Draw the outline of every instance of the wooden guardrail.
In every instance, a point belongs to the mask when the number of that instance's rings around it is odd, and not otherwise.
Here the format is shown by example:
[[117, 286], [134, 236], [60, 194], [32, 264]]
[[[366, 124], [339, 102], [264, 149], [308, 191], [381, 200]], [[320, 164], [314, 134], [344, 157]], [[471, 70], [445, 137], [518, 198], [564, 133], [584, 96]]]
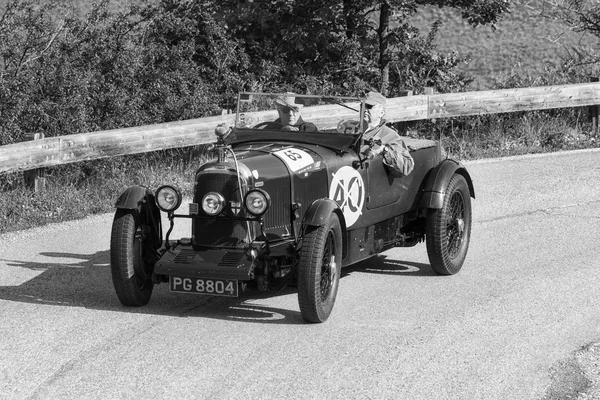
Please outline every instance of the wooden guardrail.
[[[47, 138], [2, 146], [0, 146], [0, 173], [23, 171], [69, 163], [173, 148], [177, 148], [210, 143], [215, 141], [214, 130], [219, 123], [234, 124], [235, 115], [225, 115], [152, 125], [94, 132]], [[389, 122], [395, 122], [522, 111], [600, 105], [600, 82], [577, 84], [443, 94], [424, 95], [401, 97], [388, 99], [386, 117]], [[332, 127], [342, 118], [347, 117], [338, 112], [332, 114], [332, 106], [307, 107], [303, 111], [303, 118], [310, 121], [323, 128]], [[256, 122], [276, 119], [276, 111], [271, 112], [251, 113]]]

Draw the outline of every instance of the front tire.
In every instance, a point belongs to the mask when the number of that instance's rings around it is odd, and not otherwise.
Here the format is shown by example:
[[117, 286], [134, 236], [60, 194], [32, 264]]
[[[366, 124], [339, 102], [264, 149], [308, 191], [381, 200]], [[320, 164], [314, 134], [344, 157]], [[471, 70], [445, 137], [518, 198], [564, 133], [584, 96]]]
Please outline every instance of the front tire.
[[149, 301], [152, 294], [154, 284], [152, 280], [152, 268], [144, 260], [144, 247], [146, 240], [148, 227], [138, 223], [134, 211], [130, 210], [118, 210], [115, 215], [112, 228], [110, 252], [111, 258], [111, 271], [113, 283], [117, 296], [123, 305], [136, 307], [146, 305]]
[[458, 273], [462, 267], [469, 247], [471, 227], [471, 207], [470, 194], [467, 182], [462, 175], [454, 174], [447, 186], [442, 208], [431, 211], [427, 218], [426, 229], [426, 240], [428, 256], [433, 270], [439, 275], [450, 275]]
[[302, 245], [298, 270], [298, 298], [301, 314], [305, 321], [315, 323], [323, 322], [327, 320], [334, 306], [340, 279], [342, 263], [342, 236], [340, 223], [337, 215], [333, 212], [326, 223], [305, 234]]

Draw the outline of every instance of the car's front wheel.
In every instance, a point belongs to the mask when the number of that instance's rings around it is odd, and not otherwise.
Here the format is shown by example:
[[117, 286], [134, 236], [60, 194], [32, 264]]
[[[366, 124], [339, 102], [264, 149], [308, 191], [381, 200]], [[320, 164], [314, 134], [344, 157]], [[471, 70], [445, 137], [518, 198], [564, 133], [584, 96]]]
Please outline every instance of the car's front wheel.
[[300, 310], [303, 318], [308, 322], [319, 323], [327, 320], [333, 308], [337, 293], [341, 271], [342, 245], [342, 236], [340, 223], [337, 215], [333, 212], [326, 223], [305, 234], [302, 244], [298, 272], [298, 297]]
[[463, 175], [455, 174], [450, 180], [447, 186], [442, 208], [431, 211], [427, 218], [426, 227], [426, 241], [428, 256], [433, 270], [440, 275], [452, 275], [460, 271], [465, 260], [469, 245], [471, 228], [471, 205], [469, 187]]
[[112, 228], [110, 251], [112, 279], [117, 296], [122, 304], [126, 306], [143, 306], [149, 302], [153, 289], [154, 284], [152, 280], [152, 267], [144, 261], [144, 245], [148, 236], [148, 227], [139, 223], [133, 210], [118, 210], [115, 215]]

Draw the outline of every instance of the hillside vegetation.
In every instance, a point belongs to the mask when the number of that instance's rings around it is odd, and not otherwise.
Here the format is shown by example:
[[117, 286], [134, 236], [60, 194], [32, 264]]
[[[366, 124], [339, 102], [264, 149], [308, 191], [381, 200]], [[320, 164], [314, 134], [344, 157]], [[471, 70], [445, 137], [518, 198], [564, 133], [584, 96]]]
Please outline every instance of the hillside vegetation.
[[[495, 26], [482, 26], [474, 27], [462, 18], [458, 10], [433, 6], [421, 6], [409, 22], [414, 25], [423, 33], [429, 32], [435, 21], [440, 20], [441, 26], [434, 42], [441, 52], [455, 51], [462, 55], [468, 55], [470, 59], [468, 63], [460, 65], [459, 69], [465, 72], [475, 80], [469, 89], [478, 90], [493, 87], [495, 81], [511, 74], [535, 76], [558, 67], [573, 55], [573, 49], [580, 46], [589, 47], [598, 47], [598, 39], [592, 35], [572, 31], [565, 23], [559, 20], [544, 18], [536, 11], [544, 6], [552, 7], [548, 1], [540, 0], [526, 1], [524, 5], [516, 2], [511, 5], [511, 12], [503, 16]], [[87, 0], [77, 0], [79, 10], [83, 15], [91, 9], [93, 1]], [[110, 1], [113, 9], [124, 9], [137, 0]]]
[[435, 41], [441, 51], [456, 51], [462, 54], [469, 54], [471, 59], [470, 63], [461, 65], [459, 68], [475, 78], [473, 89], [491, 88], [496, 80], [509, 75], [533, 76], [543, 74], [555, 69], [568, 60], [573, 53], [573, 48], [580, 45], [594, 46], [598, 39], [590, 35], [571, 31], [563, 22], [542, 17], [534, 9], [540, 7], [541, 1], [534, 1], [529, 8], [519, 4], [513, 4], [511, 13], [503, 17], [496, 25], [496, 30], [489, 26], [472, 27], [465, 22], [457, 11], [432, 7], [423, 7], [415, 17], [414, 24], [424, 30], [431, 26], [434, 20], [441, 19], [442, 25]]
[[[439, 19], [442, 24], [434, 42], [441, 52], [457, 51], [460, 55], [470, 55], [470, 61], [466, 64], [461, 64], [459, 68], [475, 79], [471, 89], [476, 90], [492, 87], [494, 81], [510, 74], [529, 75], [537, 75], [559, 65], [573, 54], [573, 48], [582, 45], [589, 47], [597, 46], [598, 39], [588, 34], [573, 32], [561, 21], [541, 17], [535, 10], [540, 9], [548, 1], [532, 0], [523, 5], [518, 3], [511, 4], [511, 13], [502, 16], [496, 26], [482, 26], [474, 27], [462, 18], [458, 10], [433, 6], [421, 6], [409, 22], [414, 25], [423, 33], [428, 33], [435, 21]], [[124, 11], [134, 4], [158, 2], [158, 0], [110, 0], [107, 7], [113, 11]], [[83, 16], [93, 10], [93, 4], [99, 2], [91, 0], [73, 0], [72, 2], [79, 15]], [[56, 3], [70, 3], [70, 0], [55, 0]], [[9, 0], [0, 0], [1, 9]]]

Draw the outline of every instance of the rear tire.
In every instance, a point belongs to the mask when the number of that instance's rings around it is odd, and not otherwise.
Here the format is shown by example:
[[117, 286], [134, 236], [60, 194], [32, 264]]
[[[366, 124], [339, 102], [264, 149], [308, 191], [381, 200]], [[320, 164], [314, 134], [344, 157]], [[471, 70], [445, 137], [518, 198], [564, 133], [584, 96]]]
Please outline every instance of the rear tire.
[[470, 194], [467, 182], [462, 175], [454, 174], [450, 180], [446, 189], [442, 208], [431, 211], [427, 218], [426, 229], [426, 240], [428, 256], [433, 270], [439, 275], [450, 275], [458, 273], [462, 267], [469, 247], [471, 227], [471, 207]]
[[300, 310], [303, 318], [308, 322], [319, 323], [327, 320], [333, 308], [337, 294], [341, 272], [342, 244], [342, 236], [340, 223], [337, 215], [333, 212], [326, 223], [305, 234], [302, 244], [298, 270], [298, 298]]
[[118, 210], [115, 215], [112, 228], [110, 252], [111, 262], [111, 271], [113, 283], [117, 296], [122, 304], [126, 306], [142, 306], [148, 303], [152, 294], [154, 284], [152, 280], [152, 267], [144, 263], [144, 247], [146, 239], [148, 227], [138, 224], [134, 210]]

